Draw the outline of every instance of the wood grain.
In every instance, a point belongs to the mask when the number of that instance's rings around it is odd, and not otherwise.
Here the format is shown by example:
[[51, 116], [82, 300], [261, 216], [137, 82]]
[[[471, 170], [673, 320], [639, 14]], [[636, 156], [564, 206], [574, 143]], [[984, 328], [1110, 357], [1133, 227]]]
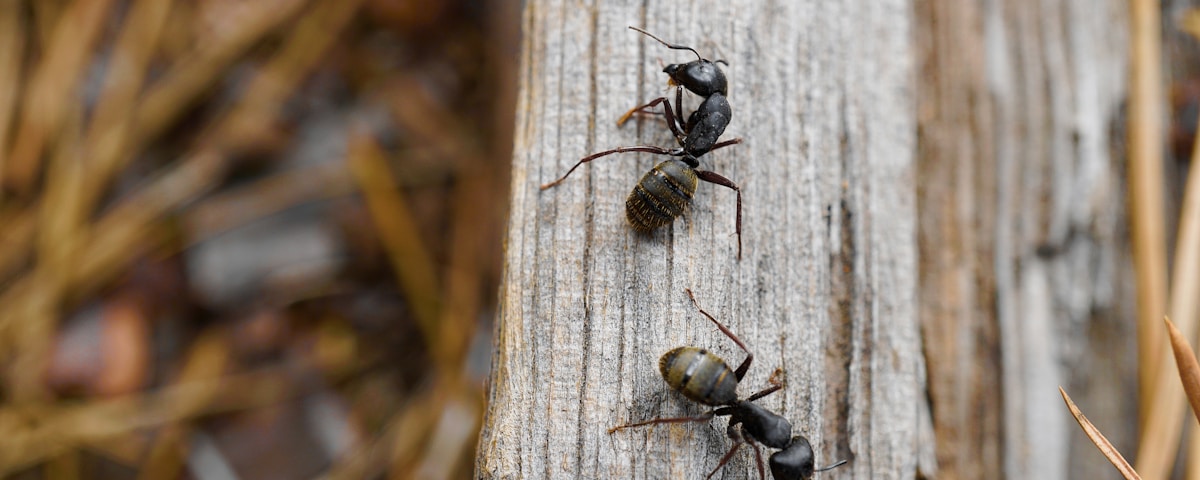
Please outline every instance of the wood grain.
[[[657, 373], [657, 358], [672, 347], [690, 344], [708, 348], [736, 364], [741, 352], [692, 308], [683, 289], [693, 288], [701, 304], [745, 340], [757, 357], [740, 390], [744, 394], [762, 387], [774, 367], [785, 369], [789, 387], [759, 402], [786, 416], [815, 446], [818, 464], [851, 459], [832, 476], [862, 478], [915, 478], [919, 459], [932, 457], [925, 393], [924, 374], [917, 320], [917, 286], [914, 58], [911, 3], [900, 0], [768, 2], [673, 1], [583, 3], [526, 1], [505, 264], [488, 411], [481, 436], [476, 475], [482, 478], [702, 478], [726, 451], [725, 421], [605, 433], [608, 428], [624, 422], [702, 412], [666, 386]], [[643, 154], [615, 156], [590, 163], [553, 190], [537, 190], [591, 152], [627, 144], [673, 145], [666, 127], [653, 116], [617, 129], [614, 121], [629, 108], [667, 92], [660, 64], [689, 61], [690, 53], [669, 50], [626, 28], [639, 25], [667, 40], [692, 46], [711, 59], [727, 59], [733, 119], [723, 138], [744, 137], [745, 143], [704, 156], [702, 165], [741, 184], [745, 194], [744, 259], [735, 260], [734, 192], [701, 183], [691, 210], [669, 228], [639, 236], [625, 223], [624, 199], [639, 177], [661, 158]], [[749, 451], [738, 455], [716, 478], [756, 477]]]
[[1134, 452], [1136, 426], [1136, 327], [1121, 142], [1128, 61], [1127, 4], [1118, 0], [1009, 0], [1001, 1], [917, 0], [917, 30], [921, 68], [919, 74], [918, 209], [920, 221], [921, 318], [940, 473], [944, 478], [1111, 478], [1111, 468], [1076, 427], [1054, 392], [1062, 384], [1121, 451]]

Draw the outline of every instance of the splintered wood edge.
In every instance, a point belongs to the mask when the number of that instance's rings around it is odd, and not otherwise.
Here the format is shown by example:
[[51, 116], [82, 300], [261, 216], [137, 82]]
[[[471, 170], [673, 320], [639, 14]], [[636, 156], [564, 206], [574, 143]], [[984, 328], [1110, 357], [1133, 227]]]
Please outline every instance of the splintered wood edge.
[[1175, 326], [1168, 316], [1163, 318], [1167, 328], [1170, 341], [1174, 354], [1181, 382], [1187, 395], [1194, 414], [1200, 420], [1200, 364], [1197, 360], [1193, 350], [1184, 336]]
[[1093, 424], [1082, 413], [1060, 385], [1059, 390], [1070, 412], [1085, 433], [1103, 455], [1112, 463], [1126, 480], [1141, 480], [1140, 476], [1126, 460]]

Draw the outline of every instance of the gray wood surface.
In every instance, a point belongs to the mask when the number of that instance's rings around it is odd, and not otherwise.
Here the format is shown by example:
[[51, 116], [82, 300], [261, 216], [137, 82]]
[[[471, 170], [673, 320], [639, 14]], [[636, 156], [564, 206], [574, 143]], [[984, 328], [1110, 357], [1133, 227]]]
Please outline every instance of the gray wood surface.
[[[919, 467], [932, 472], [932, 440], [917, 319], [915, 58], [911, 2], [903, 0], [570, 2], [529, 0], [525, 6], [509, 224], [488, 412], [481, 436], [476, 475], [482, 478], [704, 478], [730, 444], [724, 433], [725, 420], [606, 433], [613, 425], [656, 417], [695, 414], [705, 410], [670, 391], [657, 372], [658, 356], [678, 345], [702, 345], [736, 364], [743, 354], [692, 308], [683, 289], [692, 288], [703, 306], [744, 339], [757, 357], [740, 390], [744, 395], [762, 387], [775, 367], [784, 368], [789, 386], [759, 403], [787, 416], [815, 447], [819, 465], [846, 457], [850, 463], [824, 478], [915, 478]], [[662, 158], [644, 154], [615, 155], [583, 167], [557, 188], [542, 192], [537, 187], [559, 176], [585, 154], [617, 146], [643, 144], [674, 146], [665, 126], [653, 116], [617, 129], [614, 121], [629, 108], [667, 92], [660, 63], [688, 62], [692, 54], [670, 50], [626, 28], [639, 25], [667, 40], [693, 46], [709, 59], [727, 59], [733, 119], [723, 138], [744, 137], [745, 143], [702, 157], [703, 167], [723, 174], [744, 187], [744, 259], [735, 260], [734, 192], [701, 182], [692, 209], [670, 227], [647, 236], [636, 234], [624, 221], [624, 199], [641, 175]], [[754, 478], [753, 455], [745, 449], [714, 478]]]
[[920, 219], [921, 315], [940, 470], [944, 478], [1113, 478], [1117, 476], [1069, 417], [1055, 388], [1062, 384], [1084, 411], [1128, 458], [1134, 453], [1136, 402], [1133, 290], [1125, 205], [1122, 103], [1127, 91], [1127, 2], [1119, 0], [918, 0], [916, 28], [922, 68], [919, 75], [918, 210]]

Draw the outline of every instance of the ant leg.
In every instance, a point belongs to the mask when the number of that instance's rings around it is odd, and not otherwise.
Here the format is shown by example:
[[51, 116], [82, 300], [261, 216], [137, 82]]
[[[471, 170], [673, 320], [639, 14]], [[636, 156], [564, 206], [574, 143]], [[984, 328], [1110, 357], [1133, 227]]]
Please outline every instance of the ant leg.
[[754, 401], [771, 394], [785, 387], [787, 381], [778, 379], [784, 374], [782, 368], [777, 368], [768, 379], [770, 386], [759, 391], [747, 398], [746, 401]]
[[665, 97], [660, 97], [644, 105], [632, 108], [618, 119], [617, 124], [619, 127], [635, 113], [654, 113], [644, 111], [651, 109], [661, 103], [664, 104], [663, 110], [668, 126], [682, 146], [682, 140], [686, 135], [686, 129], [682, 123], [681, 118], [673, 114], [671, 110], [672, 108], [670, 101]]
[[693, 293], [690, 289], [685, 289], [694, 306], [705, 316], [709, 319], [725, 334], [730, 338], [747, 354], [747, 358], [741, 363], [735, 371], [735, 378], [740, 382], [748, 369], [753, 359], [753, 355], [746, 346], [735, 334], [700, 307]]
[[844, 459], [825, 467], [819, 468], [814, 470], [814, 472], [822, 472], [827, 471], [847, 463], [847, 460]]
[[758, 470], [760, 480], [765, 479], [765, 474], [764, 472], [762, 454], [759, 445], [755, 442], [751, 442], [751, 446], [753, 447], [756, 461], [756, 465]]
[[730, 140], [719, 142], [713, 145], [713, 147], [708, 151], [710, 151], [741, 143], [743, 142], [743, 138], [735, 138]]
[[701, 180], [729, 188], [737, 192], [737, 198], [736, 231], [738, 239], [738, 252], [737, 256], [739, 260], [741, 259], [742, 247], [742, 240], [741, 236], [742, 228], [742, 194], [740, 188], [730, 180], [714, 172], [696, 170], [697, 175]]
[[684, 88], [680, 85], [681, 86], [676, 86], [676, 103], [675, 105], [677, 122], [681, 123], [681, 128], [686, 132], [691, 129], [684, 125], [685, 118], [682, 114], [682, 97]]
[[699, 416], [689, 417], [661, 418], [635, 423], [616, 426], [609, 429], [608, 432], [610, 435], [620, 430], [631, 428], [657, 424], [672, 423], [704, 422], [712, 419], [714, 415], [713, 410]]
[[721, 459], [715, 468], [706, 476], [706, 480], [712, 477], [718, 471], [730, 461], [732, 457], [746, 441], [744, 437], [738, 432], [736, 425], [732, 424], [727, 427], [727, 435], [735, 442]]
[[636, 113], [641, 113], [654, 115], [658, 113], [651, 111], [645, 111], [667, 100], [665, 97], [659, 97], [646, 104], [634, 107], [629, 110], [620, 117], [619, 118], [616, 123], [618, 127], [623, 126], [624, 123]]
[[583, 164], [604, 156], [617, 153], [632, 152], [639, 152], [652, 153], [662, 155], [672, 155], [671, 150], [655, 146], [631, 146], [627, 147], [620, 147], [610, 150], [599, 152], [585, 157], [572, 167], [568, 172], [558, 179], [552, 182], [540, 186], [541, 191], [555, 186], [562, 182], [577, 168]]

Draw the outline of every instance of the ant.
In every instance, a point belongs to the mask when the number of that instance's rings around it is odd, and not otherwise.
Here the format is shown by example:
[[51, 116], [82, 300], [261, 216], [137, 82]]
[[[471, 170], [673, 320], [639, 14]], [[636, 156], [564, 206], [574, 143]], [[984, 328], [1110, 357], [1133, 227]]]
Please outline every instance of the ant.
[[[661, 103], [664, 107], [663, 113], [672, 132], [687, 152], [697, 157], [714, 149], [715, 143], [731, 120], [732, 112], [727, 100], [727, 81], [724, 72], [715, 64], [719, 63], [728, 64], [723, 60], [711, 61], [702, 57], [695, 49], [687, 46], [671, 44], [644, 30], [630, 26], [629, 28], [652, 38], [670, 49], [688, 50], [697, 56], [697, 60], [683, 64], [669, 64], [662, 70], [669, 76], [668, 85], [676, 88], [676, 101], [673, 115], [670, 101], [664, 96], [653, 100], [647, 104], [632, 108], [616, 121], [619, 127], [635, 113], [647, 112]], [[705, 99], [688, 118], [683, 124], [682, 103], [682, 93], [684, 88]]]
[[[655, 146], [627, 146], [595, 153], [580, 160], [559, 179], [541, 186], [541, 190], [549, 189], [561, 183], [582, 164], [615, 153], [640, 152], [677, 157], [659, 163], [643, 176], [626, 200], [626, 217], [635, 230], [648, 232], [671, 223], [690, 204], [699, 180], [730, 188], [737, 193], [736, 233], [738, 238], [738, 260], [742, 252], [742, 190], [732, 181], [717, 173], [699, 169], [698, 158], [711, 151], [743, 142], [741, 138], [718, 142], [732, 115], [730, 107], [725, 98], [727, 82], [723, 72], [712, 62], [703, 58], [691, 47], [669, 44], [641, 29], [629, 27], [654, 39], [672, 49], [685, 49], [697, 54], [698, 60], [684, 64], [671, 64], [664, 69], [677, 89], [677, 104], [673, 113], [670, 101], [662, 97], [628, 111], [617, 123], [621, 123], [633, 113], [651, 109], [661, 103], [669, 126], [679, 146], [673, 149]], [[705, 97], [704, 102], [683, 123], [680, 105], [683, 87]]]
[[760, 479], [765, 477], [759, 443], [779, 450], [768, 458], [772, 475], [777, 480], [802, 480], [810, 478], [814, 472], [826, 471], [844, 464], [845, 460], [814, 470], [814, 455], [810, 443], [803, 435], [791, 436], [792, 425], [787, 419], [752, 402], [784, 388], [785, 383], [779, 379], [783, 369], [775, 369], [769, 380], [770, 386], [742, 400], [737, 398], [736, 388], [753, 361], [753, 355], [735, 334], [699, 306], [692, 291], [685, 289], [694, 306], [747, 354], [745, 360], [734, 370], [721, 358], [700, 347], [688, 346], [675, 348], [662, 356], [659, 362], [660, 373], [671, 388], [693, 401], [716, 408], [698, 416], [691, 417], [661, 418], [614, 427], [608, 430], [609, 434], [628, 428], [667, 423], [706, 422], [717, 416], [731, 416], [726, 433], [735, 443], [721, 459], [716, 467], [706, 478], [710, 478], [728, 462], [744, 443], [749, 443], [754, 449]]

